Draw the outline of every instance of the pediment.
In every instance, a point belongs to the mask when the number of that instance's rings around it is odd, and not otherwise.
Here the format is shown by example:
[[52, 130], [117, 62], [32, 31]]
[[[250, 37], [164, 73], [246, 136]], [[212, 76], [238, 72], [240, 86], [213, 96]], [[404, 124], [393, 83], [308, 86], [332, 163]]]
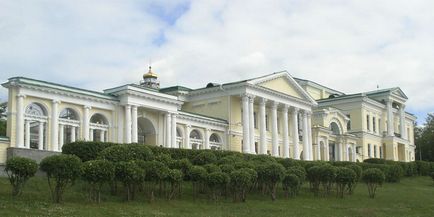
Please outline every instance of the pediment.
[[402, 90], [398, 87], [396, 88], [392, 91], [393, 96], [394, 95], [396, 95], [405, 99], [409, 99], [408, 98]]
[[250, 80], [249, 83], [262, 87], [281, 93], [287, 95], [304, 100], [308, 101], [316, 105], [316, 102], [286, 71], [282, 71], [284, 72], [274, 73], [269, 75], [254, 79]]

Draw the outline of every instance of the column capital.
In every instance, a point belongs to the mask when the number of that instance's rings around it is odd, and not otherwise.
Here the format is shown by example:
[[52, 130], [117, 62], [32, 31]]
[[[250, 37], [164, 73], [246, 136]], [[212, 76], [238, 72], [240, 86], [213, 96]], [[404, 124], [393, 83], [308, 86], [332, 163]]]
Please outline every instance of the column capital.
[[17, 94], [17, 98], [26, 98], [26, 95], [24, 94], [19, 93], [21, 94]]
[[262, 106], [265, 106], [267, 101], [268, 100], [264, 98], [260, 98], [259, 100], [259, 104]]
[[248, 101], [250, 96], [249, 94], [245, 93], [244, 93], [240, 95], [242, 99], [242, 101]]
[[138, 108], [139, 107], [135, 105], [131, 105], [131, 107], [133, 110], [137, 110]]
[[401, 104], [400, 106], [400, 110], [403, 111], [405, 110], [405, 104]]
[[295, 107], [291, 107], [290, 110], [291, 113], [293, 113], [297, 114], [299, 112], [299, 108]]
[[273, 101], [272, 100], [271, 107], [273, 109], [277, 109], [278, 105], [279, 107], [279, 102]]
[[285, 104], [283, 104], [282, 111], [285, 113], [287, 113], [289, 108], [289, 105]]
[[59, 100], [52, 100], [52, 103], [55, 104], [60, 104], [62, 102]]
[[92, 107], [88, 105], [84, 105], [83, 108], [86, 109], [91, 109]]

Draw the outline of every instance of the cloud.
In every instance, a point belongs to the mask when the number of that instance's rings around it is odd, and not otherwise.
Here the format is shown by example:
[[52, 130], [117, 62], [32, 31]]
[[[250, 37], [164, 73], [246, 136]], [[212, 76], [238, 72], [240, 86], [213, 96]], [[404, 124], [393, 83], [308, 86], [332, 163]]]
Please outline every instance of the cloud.
[[[9, 77], [21, 75], [98, 90], [129, 82], [137, 82], [151, 60], [155, 71], [159, 74], [163, 86], [178, 85], [201, 88], [209, 82], [228, 82], [261, 75], [276, 71], [287, 70], [294, 76], [311, 80], [348, 93], [372, 90], [378, 85], [382, 88], [400, 86], [409, 97], [407, 108], [421, 117], [424, 113], [434, 111], [434, 61], [434, 28], [431, 28], [434, 21], [434, 14], [430, 11], [434, 6], [432, 1], [408, 1], [398, 0], [375, 1], [371, 0], [359, 1], [328, 0], [320, 1], [279, 0], [261, 1], [134, 1], [0, 1], [0, 79], [5, 80]], [[2, 98], [6, 96], [3, 89]]]

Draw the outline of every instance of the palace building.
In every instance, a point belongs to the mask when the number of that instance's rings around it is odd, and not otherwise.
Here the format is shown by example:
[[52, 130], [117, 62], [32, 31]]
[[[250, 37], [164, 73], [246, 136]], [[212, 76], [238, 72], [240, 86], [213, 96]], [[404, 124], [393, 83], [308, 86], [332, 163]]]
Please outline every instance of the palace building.
[[150, 68], [141, 81], [107, 89], [102, 92], [98, 92], [22, 77], [13, 77], [1, 85], [8, 89], [7, 120], [7, 137], [0, 137], [0, 164], [4, 163], [8, 157], [19, 155], [33, 158], [39, 160], [44, 156], [60, 152], [64, 144], [80, 140], [125, 143], [137, 143], [161, 146], [171, 148], [229, 150], [252, 154], [266, 154], [278, 157], [308, 160], [343, 161], [362, 161], [368, 158], [380, 158], [398, 161], [415, 161], [415, 150], [413, 128], [416, 117], [405, 111], [405, 104], [408, 98], [399, 87], [352, 94], [346, 94], [311, 81], [295, 78], [285, 71], [274, 73], [259, 77], [225, 84], [209, 83], [202, 88], [195, 89], [179, 86], [161, 88], [157, 75]]

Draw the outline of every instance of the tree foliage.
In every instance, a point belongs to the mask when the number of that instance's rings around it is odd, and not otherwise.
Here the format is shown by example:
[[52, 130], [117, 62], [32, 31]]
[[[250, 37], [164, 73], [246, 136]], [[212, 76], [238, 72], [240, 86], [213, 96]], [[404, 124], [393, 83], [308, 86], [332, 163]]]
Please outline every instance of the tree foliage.
[[114, 179], [115, 175], [115, 167], [113, 163], [105, 160], [92, 160], [83, 163], [81, 167], [81, 175], [82, 179], [89, 183], [89, 197], [91, 201], [94, 201], [100, 203], [101, 199], [100, 195], [103, 184], [109, 183]]
[[379, 169], [375, 168], [371, 168], [363, 171], [362, 176], [362, 180], [367, 184], [369, 196], [372, 198], [374, 198], [376, 193], [377, 188], [382, 185], [385, 180], [385, 176], [383, 172]]
[[38, 167], [37, 163], [33, 160], [27, 158], [19, 157], [15, 157], [8, 159], [6, 162], [5, 168], [5, 172], [7, 173], [9, 180], [12, 186], [12, 196], [16, 196], [22, 193], [22, 189], [27, 181], [32, 177], [34, 176], [37, 171]]
[[425, 122], [426, 123], [422, 126], [417, 126], [416, 125], [414, 134], [416, 147], [416, 159], [420, 160], [429, 161], [434, 161], [434, 113], [428, 113]]
[[61, 154], [47, 157], [42, 160], [40, 164], [40, 169], [46, 173], [50, 190], [53, 202], [58, 203], [62, 202], [62, 197], [65, 190], [68, 186], [73, 184], [76, 179], [80, 176], [81, 168], [81, 160], [77, 156], [73, 155], [69, 155]]

